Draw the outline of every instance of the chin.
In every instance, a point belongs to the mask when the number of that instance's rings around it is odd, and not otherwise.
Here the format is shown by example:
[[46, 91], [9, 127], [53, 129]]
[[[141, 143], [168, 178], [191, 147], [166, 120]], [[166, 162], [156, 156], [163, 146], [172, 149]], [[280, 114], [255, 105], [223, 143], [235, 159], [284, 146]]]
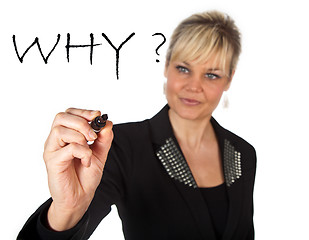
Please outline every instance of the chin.
[[211, 112], [210, 112], [205, 109], [200, 108], [197, 106], [192, 107], [182, 106], [178, 106], [174, 108], [171, 107], [171, 108], [177, 115], [183, 119], [195, 121], [193, 120], [207, 119], [211, 114]]

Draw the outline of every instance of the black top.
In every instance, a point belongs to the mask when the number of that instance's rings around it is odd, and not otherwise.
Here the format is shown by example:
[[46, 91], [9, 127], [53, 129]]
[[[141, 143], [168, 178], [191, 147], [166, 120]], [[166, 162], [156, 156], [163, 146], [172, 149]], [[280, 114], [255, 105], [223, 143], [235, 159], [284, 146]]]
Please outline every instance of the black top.
[[[87, 211], [77, 226], [68, 231], [60, 232], [52, 232], [44, 227], [44, 220], [52, 199], [45, 202], [28, 220], [20, 232], [18, 239], [54, 239], [60, 240], [65, 239], [88, 239], [99, 223], [111, 211], [111, 205], [115, 204], [122, 222], [124, 236], [126, 240], [180, 240], [184, 239], [197, 240], [216, 240], [216, 220], [212, 221], [215, 208], [207, 206], [199, 188], [198, 188], [173, 132], [168, 115], [169, 106], [167, 104], [157, 115], [148, 120], [132, 123], [118, 124], [113, 127], [114, 139], [105, 165], [101, 182], [97, 189], [93, 200]], [[223, 128], [212, 117], [211, 122], [218, 140], [228, 198], [228, 214], [223, 233], [222, 240], [254, 240], [253, 212], [253, 191], [256, 163], [256, 156], [254, 148], [243, 139]]]
[[215, 187], [207, 188], [200, 188], [200, 190], [209, 210], [209, 212], [215, 231], [217, 238], [217, 239], [221, 239], [223, 235], [226, 225], [228, 213], [228, 198], [226, 190], [226, 184], [224, 183], [220, 185]]

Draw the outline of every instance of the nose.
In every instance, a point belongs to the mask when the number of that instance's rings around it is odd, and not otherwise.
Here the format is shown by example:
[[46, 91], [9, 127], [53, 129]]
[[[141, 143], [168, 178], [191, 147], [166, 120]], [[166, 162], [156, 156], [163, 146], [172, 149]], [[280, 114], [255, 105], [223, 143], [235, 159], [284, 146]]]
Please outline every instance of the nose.
[[188, 80], [186, 86], [186, 90], [192, 92], [197, 92], [197, 93], [202, 91], [202, 84], [201, 80], [202, 81], [200, 77], [198, 76], [191, 76]]

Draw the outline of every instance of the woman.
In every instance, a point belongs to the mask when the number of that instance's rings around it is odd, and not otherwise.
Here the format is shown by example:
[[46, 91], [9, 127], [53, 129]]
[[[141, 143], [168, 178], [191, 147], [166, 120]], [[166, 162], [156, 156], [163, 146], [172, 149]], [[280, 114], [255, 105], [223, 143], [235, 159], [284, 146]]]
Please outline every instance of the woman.
[[[240, 34], [232, 19], [222, 13], [214, 11], [194, 15], [185, 20], [175, 29], [167, 54], [165, 69], [166, 82], [165, 91], [168, 104], [156, 115], [151, 119], [140, 122], [115, 125], [113, 129], [111, 121], [98, 135], [93, 132], [87, 123], [101, 112], [76, 109], [69, 109], [64, 113], [59, 113], [54, 120], [51, 132], [45, 144], [44, 158], [48, 174], [49, 186], [52, 198], [43, 204], [29, 219], [19, 234], [19, 239], [87, 239], [102, 219], [109, 213], [112, 204], [116, 204], [123, 226], [125, 239], [247, 239], [254, 239], [253, 214], [253, 191], [256, 163], [256, 156], [254, 148], [244, 140], [223, 128], [211, 116], [219, 102], [223, 92], [228, 90], [234, 74], [240, 52]], [[96, 140], [90, 148], [87, 142], [91, 140]]]

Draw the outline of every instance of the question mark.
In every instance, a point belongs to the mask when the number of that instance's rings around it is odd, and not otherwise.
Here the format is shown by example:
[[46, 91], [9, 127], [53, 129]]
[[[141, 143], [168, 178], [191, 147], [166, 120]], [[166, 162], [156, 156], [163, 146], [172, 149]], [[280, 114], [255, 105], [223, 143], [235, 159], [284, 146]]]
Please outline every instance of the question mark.
[[[165, 36], [161, 33], [156, 33], [151, 36], [154, 36], [159, 35], [163, 37], [163, 41], [162, 42], [156, 49], [156, 53], [159, 57], [159, 55], [158, 51], [161, 46], [166, 42], [166, 40]], [[156, 61], [156, 62], [160, 62], [157, 58]]]

